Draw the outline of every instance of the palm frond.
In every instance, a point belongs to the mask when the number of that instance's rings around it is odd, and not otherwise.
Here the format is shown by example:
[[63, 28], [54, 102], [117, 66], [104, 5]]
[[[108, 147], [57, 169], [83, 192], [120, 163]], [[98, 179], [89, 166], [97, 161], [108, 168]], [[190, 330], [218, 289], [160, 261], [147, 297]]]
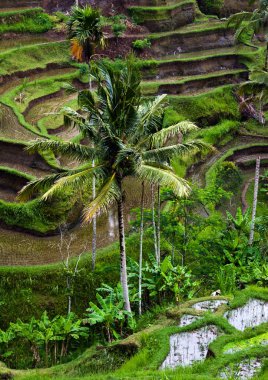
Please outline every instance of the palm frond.
[[58, 180], [63, 176], [68, 174], [65, 172], [62, 173], [58, 173], [50, 175], [47, 175], [46, 177], [39, 179], [32, 180], [19, 191], [17, 198], [20, 201], [27, 201], [38, 194], [38, 193], [43, 192], [48, 188], [49, 188]]
[[85, 121], [85, 119], [83, 115], [69, 107], [66, 106], [61, 109], [61, 114], [63, 114], [64, 118], [64, 124], [67, 126], [75, 126], [73, 125], [79, 126], [83, 125], [83, 124]]
[[25, 149], [31, 153], [39, 151], [46, 151], [48, 150], [52, 152], [57, 155], [63, 155], [77, 160], [81, 162], [87, 161], [95, 159], [95, 154], [96, 154], [94, 149], [83, 145], [71, 142], [66, 142], [47, 140], [37, 140], [30, 142], [29, 146]]
[[157, 131], [162, 125], [162, 118], [164, 110], [164, 101], [168, 95], [164, 94], [163, 95], [157, 96], [154, 100], [140, 105], [138, 111], [138, 122], [135, 126], [134, 134], [131, 130], [132, 136], [129, 137], [134, 141], [137, 140], [137, 137], [141, 136], [145, 129], [146, 130], [152, 133]]
[[184, 179], [178, 176], [174, 173], [170, 167], [165, 166], [161, 165], [157, 165], [156, 163], [145, 162], [138, 168], [137, 173], [141, 180], [146, 181], [153, 184], [159, 184], [160, 186], [169, 187], [177, 196], [181, 197], [188, 196], [191, 190], [188, 182]]
[[115, 173], [106, 180], [101, 188], [98, 192], [97, 196], [84, 210], [84, 222], [90, 222], [94, 216], [97, 216], [104, 212], [106, 212], [111, 205], [118, 200], [121, 195], [120, 190], [115, 180]]
[[176, 124], [166, 128], [161, 129], [161, 130], [155, 133], [151, 136], [151, 146], [156, 148], [162, 146], [166, 143], [168, 139], [180, 134], [185, 134], [199, 129], [195, 124], [189, 121], [183, 121]]
[[143, 153], [143, 158], [149, 160], [159, 160], [161, 161], [171, 159], [175, 155], [179, 156], [180, 158], [184, 158], [191, 157], [199, 152], [205, 154], [209, 153], [213, 151], [213, 147], [209, 144], [200, 140], [193, 140], [193, 141], [182, 143], [184, 144], [178, 144], [149, 150]]
[[95, 174], [99, 172], [97, 171], [103, 167], [101, 165], [97, 165], [93, 167], [84, 168], [76, 170], [68, 171], [67, 175], [63, 176], [56, 181], [50, 188], [50, 189], [44, 193], [41, 199], [46, 200], [51, 197], [58, 191], [60, 191], [66, 188], [76, 191], [83, 188], [85, 184], [90, 182], [92, 175], [97, 175]]

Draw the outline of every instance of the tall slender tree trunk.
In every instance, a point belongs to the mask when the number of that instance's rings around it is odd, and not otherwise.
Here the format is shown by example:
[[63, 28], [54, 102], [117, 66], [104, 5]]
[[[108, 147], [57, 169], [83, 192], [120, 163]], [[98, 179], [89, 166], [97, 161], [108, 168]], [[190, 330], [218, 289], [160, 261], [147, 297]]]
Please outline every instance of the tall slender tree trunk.
[[[93, 231], [92, 240], [92, 268], [93, 272], [95, 270], [96, 258], [97, 237], [97, 219], [95, 215], [94, 216], [92, 220], [92, 227]], [[92, 198], [95, 199], [96, 195], [96, 180], [95, 176], [93, 176], [92, 185]], [[94, 159], [92, 162], [92, 167], [96, 166], [95, 165]]]
[[268, 71], [268, 42], [266, 45], [266, 49], [265, 62], [265, 71]]
[[187, 220], [187, 210], [185, 204], [184, 207], [184, 240], [182, 255], [182, 266], [185, 266], [187, 251], [187, 239], [188, 241], [187, 230], [188, 223]]
[[68, 274], [66, 281], [67, 283], [68, 299], [68, 307], [67, 314], [69, 315], [71, 313], [71, 309], [72, 305], [71, 306], [72, 301], [71, 294], [70, 295], [71, 289], [71, 280]]
[[141, 210], [140, 229], [140, 244], [139, 263], [139, 282], [138, 286], [139, 298], [139, 315], [143, 314], [142, 313], [142, 277], [143, 257], [143, 244], [144, 224], [144, 182], [142, 182], [141, 204]]
[[[92, 268], [93, 272], [95, 270], [96, 258], [97, 238], [97, 220], [96, 215], [94, 215], [92, 221]], [[96, 179], [93, 175], [92, 186], [92, 198], [95, 199], [96, 195]], [[89, 90], [92, 91], [92, 82], [90, 72], [90, 63], [88, 63], [89, 71]], [[96, 166], [95, 165], [94, 159], [92, 162], [92, 167]]]
[[258, 157], [256, 161], [255, 181], [254, 182], [254, 195], [253, 199], [252, 218], [250, 230], [249, 245], [252, 245], [254, 240], [254, 235], [255, 225], [256, 215], [258, 196], [259, 183], [260, 171], [260, 157]]
[[121, 192], [120, 198], [118, 201], [118, 217], [119, 233], [120, 255], [120, 274], [124, 300], [125, 304], [125, 310], [131, 312], [131, 308], [129, 298], [128, 280], [127, 275], [126, 252], [125, 239], [124, 216], [124, 205], [122, 189], [122, 179], [120, 178], [118, 179], [118, 183], [120, 190], [120, 194]]
[[152, 220], [153, 228], [154, 240], [155, 256], [157, 263], [158, 261], [158, 256], [157, 239], [156, 227], [155, 216], [155, 198], [154, 185], [151, 185], [151, 192], [152, 210]]
[[158, 185], [157, 190], [157, 225], [156, 229], [157, 237], [157, 255], [158, 263], [160, 264], [161, 259], [160, 244], [160, 238], [161, 220], [161, 207], [160, 190], [160, 185]]

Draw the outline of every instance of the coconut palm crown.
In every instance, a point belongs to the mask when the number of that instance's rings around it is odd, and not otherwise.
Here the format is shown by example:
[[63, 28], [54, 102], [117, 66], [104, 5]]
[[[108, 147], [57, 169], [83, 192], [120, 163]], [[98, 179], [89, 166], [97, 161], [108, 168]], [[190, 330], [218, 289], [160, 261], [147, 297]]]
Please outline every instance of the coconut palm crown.
[[99, 10], [93, 8], [87, 5], [84, 8], [76, 6], [72, 8], [69, 20], [67, 22], [67, 31], [68, 37], [71, 41], [71, 49], [72, 55], [77, 61], [89, 63], [90, 59], [94, 53], [96, 46], [104, 47], [105, 42], [104, 35], [102, 31], [100, 22], [101, 18]]
[[[171, 188], [177, 196], [187, 196], [190, 191], [190, 187], [186, 180], [177, 176], [170, 165], [170, 158], [175, 154], [186, 157], [190, 154], [210, 150], [209, 146], [199, 140], [179, 143], [176, 136], [197, 130], [196, 126], [190, 122], [182, 122], [164, 129], [162, 128], [166, 94], [146, 102], [142, 101], [140, 90], [140, 77], [134, 65], [130, 61], [119, 71], [114, 71], [106, 64], [99, 62], [92, 69], [92, 75], [97, 84], [97, 90], [96, 94], [86, 90], [79, 92], [79, 102], [82, 112], [77, 112], [69, 108], [65, 108], [66, 119], [76, 124], [85, 138], [90, 142], [87, 146], [77, 143], [46, 140], [38, 140], [31, 143], [28, 149], [31, 152], [49, 150], [58, 155], [64, 155], [76, 159], [80, 164], [77, 168], [65, 170], [31, 182], [21, 190], [20, 198], [28, 198], [40, 191], [45, 191], [42, 197], [44, 200], [58, 191], [67, 187], [75, 192], [79, 189], [87, 188], [95, 175], [97, 183], [97, 196], [84, 208], [84, 220], [88, 222], [95, 216], [110, 208], [113, 203], [117, 204], [118, 210], [119, 232], [121, 267], [121, 279], [124, 295], [126, 310], [130, 310], [127, 281], [124, 224], [124, 201], [122, 183], [125, 178], [131, 176], [146, 182]], [[91, 166], [94, 159], [95, 166]]]

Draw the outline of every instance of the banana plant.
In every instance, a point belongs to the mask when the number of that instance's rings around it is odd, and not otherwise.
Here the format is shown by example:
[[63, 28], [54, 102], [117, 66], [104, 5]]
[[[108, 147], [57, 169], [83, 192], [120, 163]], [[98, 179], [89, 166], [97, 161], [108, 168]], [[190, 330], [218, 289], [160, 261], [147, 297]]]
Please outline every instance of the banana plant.
[[121, 284], [118, 284], [116, 288], [114, 289], [104, 284], [102, 288], [97, 290], [108, 293], [106, 297], [101, 295], [97, 292], [96, 296], [98, 303], [98, 305], [92, 302], [89, 302], [90, 307], [87, 309], [86, 320], [90, 325], [94, 325], [99, 324], [105, 327], [106, 333], [107, 338], [109, 343], [112, 342], [113, 338], [118, 339], [122, 335], [122, 331], [124, 323], [126, 323], [130, 326], [132, 325], [133, 321], [132, 313], [124, 310], [124, 299]]
[[173, 298], [177, 302], [181, 301], [185, 297], [192, 298], [199, 284], [198, 282], [193, 280], [191, 273], [185, 266], [176, 265], [176, 266], [173, 265], [171, 256], [166, 256], [164, 260], [159, 265], [154, 258], [150, 255], [151, 263], [147, 262], [145, 266], [144, 283], [144, 287], [147, 288], [151, 297], [155, 297], [158, 296], [159, 300], [163, 298]]

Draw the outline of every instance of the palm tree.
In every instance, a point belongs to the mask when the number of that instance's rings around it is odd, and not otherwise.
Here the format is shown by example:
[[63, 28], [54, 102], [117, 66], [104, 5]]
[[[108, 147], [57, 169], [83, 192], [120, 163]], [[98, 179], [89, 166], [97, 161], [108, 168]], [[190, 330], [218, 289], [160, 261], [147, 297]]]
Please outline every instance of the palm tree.
[[[252, 12], [241, 12], [234, 15], [229, 18], [228, 23], [229, 26], [233, 26], [236, 30], [235, 39], [239, 40], [244, 32], [252, 35], [256, 33], [261, 33], [265, 36], [266, 40], [266, 49], [265, 70], [268, 70], [268, 38], [267, 34], [268, 20], [268, 0], [259, 0], [259, 7]], [[255, 3], [255, 0], [249, 0], [249, 4], [252, 5]]]
[[104, 35], [102, 31], [100, 20], [101, 16], [99, 10], [93, 8], [87, 5], [84, 8], [76, 6], [72, 8], [70, 16], [67, 22], [67, 31], [68, 37], [71, 42], [71, 49], [72, 55], [77, 61], [82, 62], [86, 62], [89, 66], [92, 55], [94, 55], [96, 47], [100, 47], [103, 48], [105, 44], [105, 40]]
[[[80, 62], [86, 62], [89, 66], [89, 71], [90, 73], [90, 61], [95, 52], [96, 47], [104, 47], [105, 41], [100, 22], [100, 18], [101, 16], [99, 10], [93, 8], [87, 5], [83, 8], [78, 7], [78, 1], [75, 8], [73, 8], [69, 19], [67, 23], [67, 27], [68, 37], [71, 41], [71, 51], [74, 58]], [[92, 248], [92, 269], [95, 269], [97, 239], [97, 228], [96, 217], [94, 217], [92, 223], [93, 227]], [[92, 196], [95, 197], [96, 193], [96, 187], [95, 178], [93, 178], [92, 185]], [[89, 89], [92, 90], [91, 76], [89, 75]]]
[[[90, 141], [90, 145], [83, 145], [76, 143], [45, 140], [38, 140], [31, 143], [28, 150], [32, 152], [49, 150], [56, 154], [66, 155], [79, 161], [81, 165], [74, 169], [67, 169], [55, 174], [31, 182], [22, 189], [20, 197], [29, 198], [38, 191], [45, 190], [42, 199], [44, 200], [58, 191], [67, 188], [74, 190], [85, 188], [92, 180], [93, 175], [97, 181], [97, 196], [84, 208], [84, 220], [89, 223], [94, 216], [108, 210], [112, 204], [117, 204], [119, 232], [121, 279], [126, 311], [131, 310], [129, 301], [126, 256], [124, 218], [124, 199], [123, 182], [125, 178], [130, 176], [149, 183], [169, 187], [179, 196], [186, 196], [190, 191], [190, 187], [186, 180], [177, 176], [173, 171], [168, 159], [174, 154], [187, 155], [191, 151], [209, 150], [209, 146], [198, 140], [184, 143], [168, 145], [169, 139], [178, 134], [196, 130], [196, 126], [190, 122], [182, 122], [161, 130], [166, 95], [159, 96], [152, 100], [146, 102], [142, 101], [140, 89], [140, 76], [135, 65], [129, 60], [126, 65], [119, 71], [115, 71], [110, 67], [102, 62], [97, 63], [92, 70], [92, 74], [97, 84], [97, 93], [93, 94], [87, 90], [81, 91], [79, 95], [79, 103], [83, 114], [67, 108], [65, 111], [69, 120], [73, 121], [80, 129], [82, 134]], [[94, 159], [95, 166], [91, 165]]]

